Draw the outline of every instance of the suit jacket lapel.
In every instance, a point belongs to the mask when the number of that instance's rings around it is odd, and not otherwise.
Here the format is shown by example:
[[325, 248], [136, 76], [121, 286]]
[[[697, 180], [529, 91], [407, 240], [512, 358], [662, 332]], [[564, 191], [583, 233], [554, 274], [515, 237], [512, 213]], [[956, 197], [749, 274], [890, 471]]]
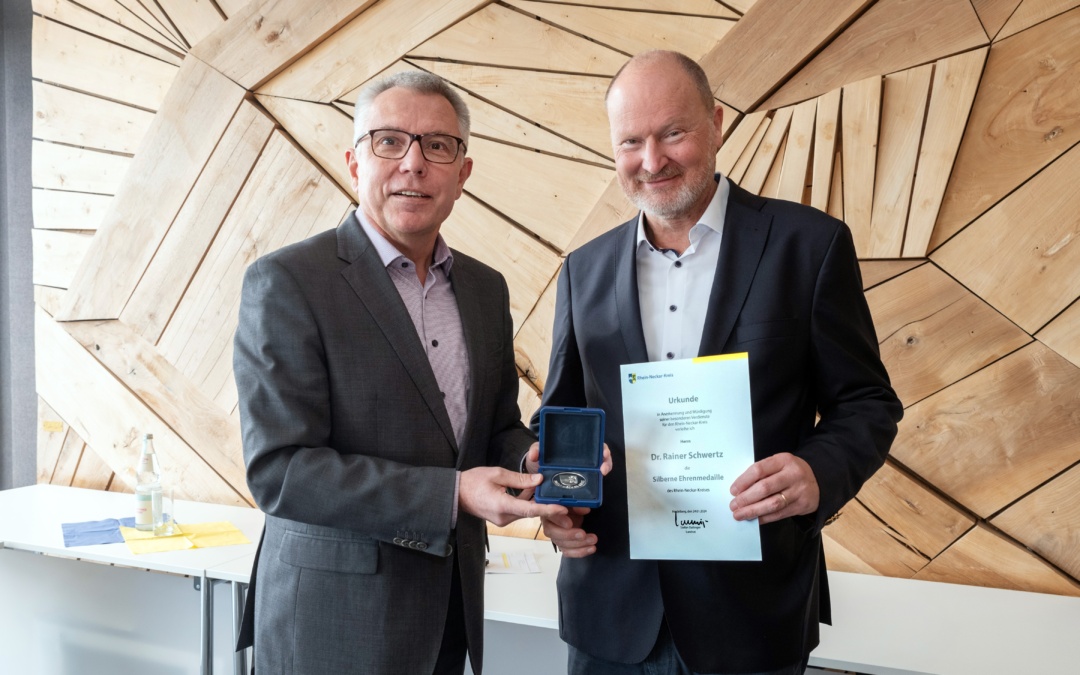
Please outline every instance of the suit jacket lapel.
[[772, 219], [759, 212], [765, 201], [732, 183], [725, 218], [723, 237], [712, 288], [699, 351], [699, 355], [703, 356], [718, 353], [728, 341], [737, 318], [741, 312], [766, 244]]
[[636, 258], [637, 218], [621, 225], [624, 230], [616, 246], [615, 269], [615, 299], [623, 341], [631, 363], [642, 363], [648, 361], [648, 354], [643, 331], [637, 287]]
[[457, 444], [438, 384], [410, 316], [393, 281], [389, 278], [381, 259], [354, 215], [338, 227], [338, 257], [351, 264], [340, 272], [364, 305], [396, 353], [456, 453]]
[[[466, 426], [463, 436], [463, 447], [469, 445], [477, 415], [476, 411], [481, 410], [480, 402], [486, 394], [487, 379], [483, 377], [483, 366], [490, 358], [491, 350], [486, 347], [491, 343], [484, 327], [490, 323], [490, 312], [500, 312], [500, 307], [490, 307], [487, 314], [480, 300], [484, 295], [482, 289], [477, 287], [476, 280], [465, 260], [460, 255], [455, 258], [451, 271], [450, 277], [457, 303], [469, 359], [470, 385], [467, 400]], [[465, 454], [459, 452], [458, 459], [459, 467]]]

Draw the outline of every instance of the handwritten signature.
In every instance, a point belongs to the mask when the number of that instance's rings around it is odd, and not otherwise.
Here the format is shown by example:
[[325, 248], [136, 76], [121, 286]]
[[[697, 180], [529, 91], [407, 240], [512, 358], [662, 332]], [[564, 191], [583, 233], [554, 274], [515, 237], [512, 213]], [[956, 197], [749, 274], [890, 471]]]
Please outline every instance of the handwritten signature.
[[679, 520], [679, 513], [688, 513], [688, 512], [673, 510], [676, 527], [682, 527], [690, 525], [695, 525], [704, 528], [709, 520], [703, 519], [689, 519]]

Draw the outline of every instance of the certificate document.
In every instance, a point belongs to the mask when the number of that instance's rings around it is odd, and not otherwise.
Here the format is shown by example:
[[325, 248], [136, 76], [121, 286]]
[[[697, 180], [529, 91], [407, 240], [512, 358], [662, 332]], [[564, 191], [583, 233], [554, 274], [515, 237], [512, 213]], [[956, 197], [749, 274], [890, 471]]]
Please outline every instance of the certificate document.
[[621, 365], [629, 519], [630, 557], [634, 559], [761, 561], [759, 526], [757, 520], [736, 522], [730, 508], [730, 486], [754, 461], [748, 354], [742, 353], [681, 360]]

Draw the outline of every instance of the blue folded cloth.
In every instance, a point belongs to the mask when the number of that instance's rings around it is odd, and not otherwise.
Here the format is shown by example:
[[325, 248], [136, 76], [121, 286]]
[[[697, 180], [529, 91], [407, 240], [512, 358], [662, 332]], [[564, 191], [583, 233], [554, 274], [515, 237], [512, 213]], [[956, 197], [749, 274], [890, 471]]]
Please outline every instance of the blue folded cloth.
[[107, 519], [96, 521], [90, 521], [74, 523], [62, 523], [65, 547], [115, 543], [122, 543], [124, 540], [119, 530], [119, 526], [134, 527], [134, 517], [119, 519]]

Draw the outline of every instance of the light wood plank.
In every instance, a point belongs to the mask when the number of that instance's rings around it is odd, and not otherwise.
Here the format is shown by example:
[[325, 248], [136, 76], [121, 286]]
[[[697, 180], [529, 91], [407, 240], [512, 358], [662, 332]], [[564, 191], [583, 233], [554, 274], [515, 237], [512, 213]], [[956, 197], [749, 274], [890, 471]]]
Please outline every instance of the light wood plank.
[[1035, 335], [1042, 342], [1075, 365], [1080, 366], [1080, 302], [1075, 302]]
[[992, 515], [1080, 460], [1080, 418], [1075, 414], [1080, 407], [1080, 369], [1036, 341], [929, 398], [908, 407], [891, 452], [894, 458], [983, 518]]
[[50, 482], [60, 456], [69, 427], [49, 405], [46, 401], [38, 396], [38, 415], [36, 469], [36, 480], [38, 484]]
[[187, 47], [176, 33], [173, 27], [163, 24], [160, 18], [151, 13], [143, 4], [143, 0], [114, 0], [115, 4], [122, 8], [126, 13], [174, 45], [181, 50], [186, 50]]
[[86, 444], [81, 438], [69, 428], [54, 471], [50, 481], [52, 485], [70, 486], [76, 472], [81, 455]]
[[[597, 7], [614, 8], [620, 8], [630, 10], [638, 10], [669, 14], [683, 14], [727, 18], [738, 18], [739, 14], [715, 0], [578, 0], [575, 4]], [[737, 8], [741, 5], [748, 6], [752, 4], [752, 0], [742, 0], [738, 2], [726, 2], [729, 6]]]
[[[760, 111], [743, 117], [722, 145], [717, 155], [716, 170], [726, 176], [730, 176], [735, 164], [747, 149], [759, 128], [766, 120], [767, 111]], [[755, 146], [753, 151], [757, 151]]]
[[62, 303], [67, 290], [58, 288], [36, 285], [34, 288], [34, 301], [36, 306], [46, 312], [50, 318], [56, 314]]
[[156, 152], [139, 153], [120, 186], [87, 256], [75, 276], [64, 308], [59, 316], [63, 320], [76, 320], [117, 318], [245, 94], [244, 90], [190, 55], [186, 60], [165, 101], [162, 113], [155, 116], [144, 142]]
[[97, 490], [106, 490], [113, 475], [111, 468], [88, 446], [84, 446], [77, 468], [70, 484], [73, 487]]
[[858, 494], [857, 500], [879, 519], [904, 538], [907, 544], [928, 558], [934, 558], [976, 524], [974, 518], [957, 509], [946, 501], [887, 462], [884, 466], [867, 481]]
[[883, 360], [887, 365], [893, 386], [901, 400], [909, 406], [973, 373], [1030, 342], [1031, 338], [977, 297], [933, 265], [921, 266], [866, 293], [873, 315]]
[[[128, 21], [126, 27], [100, 15], [93, 2], [85, 3], [86, 8], [67, 0], [33, 0], [32, 5], [35, 13], [79, 30], [140, 52], [176, 66], [180, 65], [182, 57], [176, 46], [166, 40], [143, 24], [138, 27], [139, 21]], [[113, 2], [114, 9], [120, 7]], [[95, 3], [101, 5], [106, 3]]]
[[722, 0], [724, 4], [743, 14], [744, 15], [755, 5], [758, 0]]
[[245, 6], [249, 4], [249, 0], [215, 0], [219, 8], [224, 12], [226, 16], [230, 18], [236, 14]]
[[[725, 19], [662, 13], [646, 14], [635, 11], [626, 11], [522, 0], [508, 0], [511, 5], [575, 33], [581, 34], [630, 56], [651, 49], [667, 49], [681, 52], [696, 61], [709, 52], [735, 24], [733, 18]], [[627, 59], [622, 55], [619, 65]]]
[[32, 144], [31, 178], [33, 187], [54, 190], [66, 190], [110, 195], [116, 193], [123, 178], [132, 164], [132, 159], [125, 156], [34, 140]]
[[818, 96], [853, 81], [896, 72], [985, 45], [989, 41], [970, 0], [938, 0], [934, 1], [880, 0], [863, 14], [764, 103], [763, 107], [775, 108]]
[[934, 66], [933, 86], [920, 150], [902, 255], [909, 257], [921, 257], [927, 255], [930, 240], [952, 168], [978, 85], [988, 48], [982, 48], [940, 61]]
[[443, 77], [476, 96], [486, 99], [545, 128], [580, 144], [609, 159], [612, 157], [610, 134], [604, 103], [604, 93], [608, 84], [608, 79], [598, 77], [531, 72], [527, 73], [510, 69], [428, 61], [418, 62], [425, 69]]
[[155, 26], [159, 26], [169, 35], [180, 43], [183, 48], [191, 47], [183, 39], [183, 37], [177, 29], [175, 25], [165, 13], [162, 9], [157, 0], [116, 0], [130, 8], [135, 4], [140, 5], [145, 12], [152, 18]]
[[787, 143], [782, 162], [782, 172], [777, 193], [778, 198], [797, 202], [801, 202], [806, 187], [814, 134], [814, 129], [818, 102], [814, 98], [794, 107], [792, 120], [787, 139]]
[[932, 71], [930, 64], [885, 77], [871, 222], [869, 256], [879, 258], [899, 257], [903, 250], [903, 240], [910, 202], [919, 145]]
[[1080, 107], [1077, 103], [1077, 82], [1080, 77], [1080, 51], [1074, 47], [1080, 43], [1080, 11], [1072, 11], [1033, 27], [1012, 38], [995, 42], [991, 48], [963, 139], [960, 146], [930, 245], [931, 250], [935, 249], [1032, 176], [1080, 141]]
[[828, 214], [840, 220], [845, 220], [844, 200], [843, 191], [843, 167], [842, 152], [838, 149], [835, 154], [833, 165], [833, 171], [831, 183], [831, 189], [829, 199]]
[[768, 198], [777, 198], [780, 185], [786, 151], [790, 140], [790, 133], [784, 137], [775, 158], [764, 182], [759, 192], [760, 196]]
[[863, 289], [866, 290], [900, 275], [926, 263], [921, 260], [859, 260], [861, 274], [863, 281]]
[[617, 176], [613, 174], [607, 186], [574, 235], [563, 253], [569, 253], [592, 239], [637, 215], [638, 209], [627, 199]]
[[[826, 527], [825, 532], [835, 547], [846, 553], [838, 557], [834, 554], [831, 559], [826, 549], [827, 562], [830, 569], [841, 569], [846, 566], [840, 563], [846, 558], [853, 558], [876, 574], [900, 578], [911, 578], [930, 561], [918, 552], [902, 534], [877, 518], [858, 500], [852, 500], [843, 507], [840, 517]], [[854, 571], [849, 568], [841, 571]]]
[[[159, 44], [180, 57], [183, 53], [183, 47], [178, 39], [170, 34], [166, 35], [163, 28], [159, 29], [151, 26], [139, 15], [130, 10], [117, 0], [78, 0], [79, 5], [150, 40]], [[157, 24], [155, 20], [147, 14], [146, 16], [152, 23]], [[145, 13], [140, 5], [139, 9]]]
[[993, 39], [1021, 2], [1021, 0], [971, 0], [972, 3], [988, 36]]
[[[432, 36], [453, 25], [491, 0], [447, 0], [430, 7], [429, 11], [417, 12], [413, 3], [405, 0], [383, 0], [375, 4], [309, 51], [262, 86], [252, 88], [264, 94], [329, 103], [368, 79]], [[364, 58], [356, 58], [357, 45], [363, 45]]]
[[822, 211], [827, 211], [833, 185], [834, 159], [839, 128], [839, 114], [842, 89], [835, 89], [817, 99], [817, 106], [814, 133], [814, 149], [812, 171], [812, 181], [810, 205]]
[[514, 342], [516, 364], [533, 388], [543, 392], [549, 367], [551, 345], [551, 334], [554, 318], [557, 289], [557, 279], [561, 269], [552, 276], [548, 285], [516, 335]]
[[141, 109], [83, 94], [59, 87], [35, 81], [32, 85], [34, 101], [33, 134], [35, 138], [95, 149], [130, 154], [134, 154], [153, 119], [154, 114]]
[[[493, 4], [485, 7], [442, 32], [435, 35], [410, 51], [409, 57], [434, 58], [515, 68], [549, 70], [572, 73], [612, 76], [626, 59], [624, 55], [544, 22], [538, 21], [508, 7]], [[548, 5], [549, 11], [557, 14], [561, 6]]]
[[[600, 163], [613, 167], [613, 162], [603, 155], [571, 142], [537, 125], [531, 120], [503, 109], [456, 86], [454, 86], [470, 110], [471, 132], [491, 139], [531, 148], [565, 157]], [[397, 72], [424, 70], [410, 62], [401, 59], [372, 78], [378, 79]], [[362, 85], [344, 95], [343, 100], [333, 104], [352, 118], [354, 114], [354, 102]]]
[[768, 175], [768, 172], [776, 158], [787, 133], [793, 114], [793, 108], [788, 107], [775, 111], [772, 121], [747, 169], [745, 174], [739, 182], [740, 186], [753, 193], [759, 193]]
[[728, 177], [735, 183], [740, 184], [751, 162], [756, 155], [761, 143], [772, 124], [773, 119], [770, 117], [765, 117], [755, 132], [732, 168]]
[[155, 111], [162, 105], [166, 92], [177, 73], [177, 68], [170, 64], [76, 30], [36, 15], [33, 20], [32, 72], [35, 78]]
[[112, 196], [54, 190], [34, 189], [32, 193], [32, 204], [34, 227], [38, 229], [63, 229], [96, 230], [112, 200]]
[[353, 135], [353, 121], [334, 107], [330, 105], [262, 95], [256, 95], [257, 99], [298, 144], [310, 154], [327, 174], [331, 176], [346, 193], [352, 194], [351, 179], [345, 157]]
[[[796, 68], [831, 39], [838, 30], [870, 4], [870, 0], [806, 0], [798, 3], [762, 2], [754, 4], [744, 16], [700, 62], [714, 87], [715, 96], [740, 111], [752, 112], [778, 84], [786, 80]], [[808, 96], [815, 96], [840, 85], [835, 85]], [[766, 105], [762, 109], [780, 108], [776, 105]], [[747, 58], [747, 54], [754, 54], [755, 58]]]
[[827, 569], [831, 571], [855, 573], [881, 576], [880, 573], [869, 564], [861, 559], [857, 552], [850, 550], [833, 539], [830, 533], [830, 529], [826, 528], [822, 533], [822, 540]]
[[1080, 192], [1073, 188], [1080, 173], [1080, 146], [1076, 146], [956, 236], [931, 256], [934, 261], [993, 306], [1030, 333], [1035, 333], [1080, 296], [1080, 239], [1078, 235], [1076, 214], [1080, 212]]
[[120, 315], [123, 321], [151, 343], [156, 343], [227, 215], [274, 128], [273, 122], [251, 104], [244, 101], [225, 132], [150, 262]]
[[155, 0], [166, 14], [181, 36], [188, 45], [194, 45], [200, 42], [208, 35], [224, 23], [225, 19], [218, 11], [213, 0]]
[[143, 402], [204, 461], [247, 502], [255, 503], [247, 487], [239, 425], [229, 414], [200, 392], [190, 381], [163, 358], [154, 347], [129, 326], [120, 321], [65, 322], [62, 327], [114, 377]]
[[[578, 229], [607, 188], [613, 175], [611, 170], [534, 152], [474, 137], [469, 150], [475, 161], [472, 174], [465, 187], [466, 191], [511, 219], [561, 251], [565, 251]], [[513, 167], [517, 178], [513, 190], [508, 190], [506, 184], [506, 167]]]
[[842, 127], [843, 180], [844, 194], [843, 202], [845, 221], [851, 229], [858, 257], [869, 257], [872, 247], [871, 228], [880, 117], [882, 84], [880, 76], [873, 76], [843, 87], [841, 123]]
[[469, 195], [465, 193], [456, 203], [452, 212], [442, 226], [440, 231], [450, 246], [499, 270], [505, 277], [510, 293], [510, 307], [516, 333], [561, 263], [559, 256], [534, 238], [482, 205]]
[[1080, 586], [1029, 553], [1012, 541], [1008, 540], [980, 525], [975, 528], [917, 574], [914, 578], [927, 581], [945, 582], [996, 588], [1074, 596], [1080, 596]]
[[33, 284], [61, 288], [68, 288], [75, 270], [87, 252], [92, 236], [79, 233], [54, 230], [32, 230], [33, 263]]
[[129, 486], [114, 471], [107, 489], [109, 492], [120, 493], [133, 494], [134, 492], [133, 488]]
[[1076, 578], [1080, 580], [1080, 466], [1075, 466], [1011, 506], [990, 522]]
[[[231, 14], [229, 20], [193, 47], [190, 53], [246, 89], [254, 90], [293, 63], [311, 49], [374, 4], [376, 0], [325, 0], [315, 3], [298, 3], [292, 0], [252, 0]], [[352, 51], [342, 58], [356, 60], [356, 45], [365, 44], [365, 52], [372, 47], [370, 38], [351, 43]], [[416, 13], [401, 9], [411, 16]]]
[[320, 171], [279, 131], [275, 131], [197, 271], [157, 345], [159, 352], [201, 391], [225, 410], [231, 410], [237, 397], [232, 374], [232, 340], [237, 324], [243, 272], [250, 263], [263, 254], [338, 225], [352, 205], [348, 197]]
[[1009, 18], [1001, 30], [996, 39], [1000, 40], [1016, 34], [1050, 18], [1080, 6], [1080, 0], [1023, 0]]

